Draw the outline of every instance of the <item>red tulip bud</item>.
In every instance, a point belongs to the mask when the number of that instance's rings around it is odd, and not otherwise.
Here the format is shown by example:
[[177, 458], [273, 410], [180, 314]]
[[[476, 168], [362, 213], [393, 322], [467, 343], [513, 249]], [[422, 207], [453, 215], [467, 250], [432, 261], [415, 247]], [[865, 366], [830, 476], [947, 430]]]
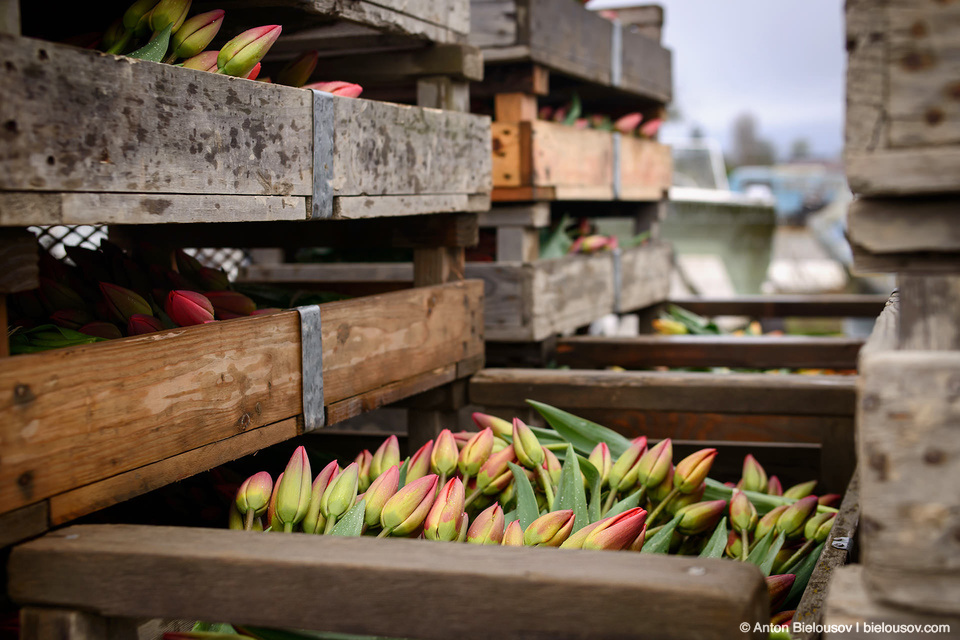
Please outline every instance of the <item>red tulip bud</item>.
[[202, 294], [187, 290], [173, 290], [168, 295], [165, 307], [166, 314], [178, 325], [182, 327], [206, 323], [214, 320], [214, 308], [208, 299]]

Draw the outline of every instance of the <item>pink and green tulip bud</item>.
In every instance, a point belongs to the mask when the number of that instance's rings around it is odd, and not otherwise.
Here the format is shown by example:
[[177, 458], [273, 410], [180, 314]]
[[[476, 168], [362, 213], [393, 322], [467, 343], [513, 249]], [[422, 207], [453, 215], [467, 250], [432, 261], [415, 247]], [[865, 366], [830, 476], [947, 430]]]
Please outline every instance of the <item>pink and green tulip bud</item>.
[[706, 484], [704, 483], [696, 490], [689, 494], [680, 494], [674, 497], [666, 506], [666, 511], [672, 515], [675, 515], [682, 508], [689, 505], [695, 504], [700, 502], [706, 489]]
[[78, 331], [83, 334], [108, 339], [117, 339], [123, 337], [118, 327], [112, 323], [100, 321], [94, 321], [79, 328]]
[[674, 467], [671, 465], [665, 478], [661, 483], [652, 487], [648, 488], [648, 494], [650, 499], [654, 502], [662, 502], [673, 489], [674, 475]]
[[197, 280], [200, 272], [203, 268], [203, 264], [195, 257], [187, 253], [183, 249], [179, 249], [174, 252], [178, 273], [191, 280]]
[[312, 482], [312, 476], [309, 462], [304, 446], [299, 446], [292, 455], [284, 471], [283, 479], [278, 482], [279, 486], [276, 507], [276, 514], [285, 531], [289, 531], [305, 517], [310, 501]]
[[406, 475], [406, 482], [408, 483], [425, 476], [430, 473], [431, 456], [434, 444], [432, 440], [425, 443], [408, 461]]
[[636, 537], [627, 548], [627, 550], [639, 552], [641, 551], [645, 541], [647, 528], [645, 523], [641, 530]]
[[450, 476], [457, 468], [459, 450], [453, 435], [449, 429], [443, 429], [435, 440], [433, 451], [431, 453], [431, 469], [433, 473], [442, 476]]
[[182, 327], [206, 323], [214, 320], [214, 307], [207, 298], [199, 293], [187, 290], [173, 290], [168, 294], [164, 310], [173, 322]]
[[399, 469], [398, 465], [393, 465], [377, 477], [370, 485], [364, 496], [366, 502], [365, 513], [365, 524], [369, 527], [376, 526], [380, 521], [380, 516], [385, 503], [399, 490]]
[[639, 131], [642, 137], [653, 138], [658, 132], [664, 121], [660, 118], [656, 118], [648, 121], [646, 123], [642, 124]]
[[476, 433], [476, 431], [460, 431], [452, 434], [459, 451], [461, 451]]
[[203, 288], [211, 292], [218, 291], [216, 292], [229, 290], [230, 283], [227, 275], [223, 270], [204, 266], [199, 271], [196, 275], [196, 277]]
[[311, 490], [310, 503], [306, 514], [300, 525], [305, 533], [323, 533], [327, 521], [321, 510], [321, 503], [322, 497], [328, 487], [340, 471], [338, 463], [335, 459], [329, 463], [314, 479]]
[[255, 516], [263, 515], [267, 510], [273, 490], [273, 483], [272, 478], [268, 472], [262, 471], [246, 479], [241, 485], [238, 491], [235, 502], [238, 510], [242, 515], [245, 515], [252, 510]]
[[503, 546], [524, 546], [524, 532], [518, 520], [515, 520], [508, 524], [505, 528], [501, 544]]
[[798, 500], [811, 495], [816, 486], [817, 482], [815, 479], [807, 482], [797, 484], [785, 490], [782, 495], [786, 498], [796, 499]]
[[777, 521], [780, 517], [787, 509], [787, 505], [781, 505], [773, 509], [759, 519], [754, 532], [755, 539], [759, 540], [766, 536], [768, 532], [775, 529]]
[[635, 112], [623, 116], [617, 119], [613, 125], [615, 130], [623, 134], [631, 134], [639, 127], [641, 122], [643, 119], [642, 114]]
[[770, 476], [766, 493], [769, 495], [781, 496], [783, 493], [781, 482], [777, 476]]
[[738, 561], [741, 557], [742, 543], [741, 535], [734, 531], [730, 531], [725, 548], [725, 552], [727, 556]]
[[809, 516], [815, 512], [818, 504], [816, 496], [807, 496], [788, 506], [777, 521], [776, 528], [777, 532], [783, 532], [787, 538], [800, 536], [803, 531], [804, 524]]
[[466, 539], [468, 543], [487, 545], [499, 545], [503, 542], [505, 521], [503, 511], [498, 503], [494, 503], [479, 514], [469, 527]]
[[717, 452], [715, 448], [707, 448], [694, 453], [678, 463], [674, 471], [674, 487], [681, 493], [692, 493], [705, 481]]
[[246, 79], [252, 80], [256, 80], [259, 76], [262, 67], [259, 61], [251, 70], [246, 76]]
[[221, 28], [225, 12], [218, 9], [193, 16], [185, 21], [173, 34], [170, 44], [170, 49], [175, 59], [190, 58], [199, 54], [210, 44]]
[[676, 515], [681, 517], [676, 530], [685, 535], [694, 535], [702, 533], [715, 527], [727, 506], [726, 500], [711, 501], [701, 502], [684, 507], [678, 511]]
[[244, 518], [237, 509], [235, 501], [230, 503], [228, 511], [228, 529], [233, 530], [244, 530], [245, 523], [244, 522]]
[[284, 85], [294, 87], [301, 87], [308, 82], [317, 65], [319, 52], [315, 50], [311, 50], [303, 53], [297, 58], [289, 63], [278, 72], [274, 80], [276, 84]]
[[511, 422], [491, 415], [478, 412], [474, 412], [471, 416], [479, 431], [488, 428], [492, 429], [495, 435], [502, 438], [512, 438], [513, 432], [513, 426]]
[[88, 311], [80, 309], [62, 309], [56, 311], [50, 315], [50, 320], [55, 324], [61, 327], [77, 330], [81, 327], [94, 321], [94, 318]]
[[372, 455], [369, 451], [365, 449], [355, 458], [358, 468], [358, 488], [360, 492], [365, 492], [371, 484], [372, 478], [370, 472], [370, 467], [372, 463]]
[[59, 310], [66, 309], [87, 309], [88, 305], [78, 293], [66, 285], [62, 284], [51, 279], [40, 276], [39, 281], [40, 298], [48, 313], [53, 313]]
[[818, 499], [818, 504], [821, 506], [833, 507], [834, 508], [839, 507], [842, 497], [840, 494], [832, 493], [830, 494], [825, 494], [821, 495]]
[[219, 72], [227, 75], [246, 78], [269, 50], [280, 35], [282, 27], [278, 25], [267, 25], [245, 31], [229, 41], [221, 49], [218, 55], [217, 62]]
[[560, 546], [560, 548], [569, 549], [583, 549], [583, 544], [589, 534], [600, 525], [602, 521], [598, 521], [584, 526], [579, 530], [571, 534]]
[[602, 487], [607, 481], [612, 464], [611, 454], [608, 446], [605, 442], [601, 442], [594, 447], [588, 459], [588, 461], [598, 470], [601, 479], [600, 483]]
[[544, 462], [543, 467], [547, 472], [551, 482], [555, 486], [559, 485], [562, 470], [562, 466], [555, 454], [551, 450], [544, 448], [545, 459]]
[[809, 540], [819, 543], [826, 541], [834, 523], [836, 513], [816, 513], [805, 523], [804, 530], [804, 537]]
[[446, 541], [454, 541], [459, 537], [460, 529], [463, 523], [465, 494], [463, 484], [459, 478], [451, 478], [441, 489], [426, 516], [424, 520], [424, 537], [431, 540]]
[[277, 515], [277, 501], [280, 484], [283, 480], [284, 474], [282, 471], [274, 484], [273, 490], [267, 512], [267, 525], [272, 532], [282, 531], [284, 526]]
[[545, 458], [542, 446], [536, 436], [530, 428], [518, 418], [513, 418], [512, 431], [513, 446], [518, 461], [524, 466], [528, 468], [533, 469], [543, 464]]
[[438, 476], [431, 474], [407, 484], [391, 497], [384, 506], [381, 515], [381, 525], [385, 531], [397, 536], [406, 536], [417, 530], [423, 523], [433, 503], [437, 490]]
[[[516, 483], [512, 482], [508, 482], [504, 488], [497, 497], [496, 501], [502, 504], [508, 504], [515, 500], [516, 496]], [[498, 481], [493, 484], [498, 484]]]
[[125, 29], [130, 30], [135, 29], [140, 22], [157, 4], [159, 0], [136, 0], [126, 11], [123, 16], [122, 23]]
[[476, 475], [476, 487], [482, 491], [494, 485], [493, 489], [490, 493], [498, 493], [506, 487], [509, 482], [509, 478], [501, 486], [497, 486], [497, 481], [506, 474], [512, 475], [507, 464], [516, 461], [517, 459], [514, 447], [510, 447], [491, 455], [479, 470]]
[[513, 446], [512, 443], [506, 441], [499, 437], [495, 436], [493, 442], [492, 453], [496, 453]]
[[218, 68], [217, 63], [218, 51], [204, 51], [186, 60], [182, 64], [183, 67], [208, 72], [216, 72]]
[[731, 525], [734, 531], [738, 532], [745, 531], [750, 532], [756, 527], [759, 517], [755, 507], [743, 491], [734, 491], [730, 504], [730, 515]]
[[649, 489], [662, 483], [669, 473], [672, 465], [672, 441], [669, 437], [658, 443], [641, 455], [636, 465], [638, 483]]
[[256, 304], [248, 297], [240, 293], [233, 291], [228, 291], [217, 290], [205, 292], [203, 295], [209, 300], [213, 307], [216, 319], [221, 320], [225, 320], [249, 316], [256, 310]]
[[770, 622], [772, 626], [778, 626], [791, 625], [797, 610], [788, 610], [786, 611], [779, 612], [773, 615]]
[[525, 546], [542, 546], [559, 547], [572, 533], [575, 518], [573, 510], [567, 509], [551, 512], [539, 517], [530, 524], [524, 532], [523, 541]]
[[163, 31], [167, 26], [171, 26], [171, 32], [175, 32], [181, 28], [185, 21], [193, 0], [161, 0], [150, 13], [150, 28], [155, 32]]
[[346, 467], [332, 479], [320, 499], [320, 512], [326, 520], [335, 519], [343, 515], [355, 504], [358, 493], [358, 481], [359, 467], [354, 461]]
[[610, 550], [620, 550], [627, 549], [644, 529], [647, 512], [643, 508], [635, 507], [617, 515], [600, 520], [597, 527], [593, 528], [583, 541], [582, 549]]
[[391, 435], [381, 444], [373, 455], [370, 466], [370, 476], [372, 480], [378, 477], [388, 468], [395, 465], [399, 467], [400, 461], [400, 455], [398, 439], [396, 435]]
[[164, 329], [162, 322], [157, 318], [151, 315], [141, 314], [134, 314], [130, 316], [127, 325], [127, 333], [132, 336], [161, 331]]
[[152, 315], [153, 311], [149, 303], [140, 295], [129, 289], [105, 282], [100, 282], [99, 287], [112, 317], [118, 321], [126, 324], [132, 315], [138, 314], [147, 315]]
[[763, 467], [751, 454], [747, 454], [744, 459], [740, 487], [744, 490], [764, 493], [767, 491], [768, 483], [767, 475]]
[[304, 88], [330, 93], [339, 96], [353, 98], [358, 98], [362, 93], [363, 89], [360, 85], [352, 83], [340, 81], [330, 81], [328, 82], [319, 82], [305, 85]]
[[494, 437], [492, 429], [486, 428], [473, 436], [460, 453], [458, 461], [458, 466], [461, 472], [467, 476], [475, 476], [476, 474], [489, 457], [492, 452], [493, 439]]
[[783, 606], [795, 581], [796, 576], [792, 574], [774, 575], [766, 578], [766, 582], [768, 590], [770, 602], [771, 612], [775, 612]]
[[636, 480], [637, 474], [633, 469], [642, 455], [646, 450], [646, 442], [645, 439], [641, 441], [633, 440], [631, 444], [611, 467], [608, 473], [608, 483], [612, 491], [619, 491], [627, 489], [630, 485], [624, 480], [631, 476]]
[[[514, 479], [512, 472], [508, 470], [495, 478], [487, 486], [482, 489], [483, 495], [493, 496], [499, 494], [503, 495], [503, 492], [507, 491], [512, 485]], [[509, 497], [509, 492], [506, 496]]]

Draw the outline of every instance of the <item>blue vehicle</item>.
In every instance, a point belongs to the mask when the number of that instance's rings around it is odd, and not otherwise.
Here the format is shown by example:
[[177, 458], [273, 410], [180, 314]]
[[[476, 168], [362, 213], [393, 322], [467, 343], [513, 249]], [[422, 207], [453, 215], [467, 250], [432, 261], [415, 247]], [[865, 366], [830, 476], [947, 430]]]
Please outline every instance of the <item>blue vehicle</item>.
[[839, 167], [816, 163], [804, 163], [769, 166], [749, 166], [739, 167], [730, 172], [729, 179], [730, 190], [748, 195], [767, 194], [773, 197], [778, 221], [782, 224], [802, 224], [809, 213], [819, 210], [833, 202], [839, 194], [845, 192], [847, 188], [845, 177]]

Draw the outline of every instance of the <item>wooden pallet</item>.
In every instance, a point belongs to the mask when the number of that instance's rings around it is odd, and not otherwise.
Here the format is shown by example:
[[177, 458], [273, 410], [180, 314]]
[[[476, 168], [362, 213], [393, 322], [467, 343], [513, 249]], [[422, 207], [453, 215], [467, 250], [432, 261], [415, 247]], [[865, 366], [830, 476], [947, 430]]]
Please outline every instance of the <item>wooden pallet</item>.
[[748, 295], [725, 298], [716, 298], [692, 296], [671, 298], [670, 302], [690, 311], [706, 317], [725, 316], [744, 316], [758, 319], [795, 317], [802, 318], [876, 318], [884, 308], [888, 296], [868, 294], [817, 294], [813, 295]]

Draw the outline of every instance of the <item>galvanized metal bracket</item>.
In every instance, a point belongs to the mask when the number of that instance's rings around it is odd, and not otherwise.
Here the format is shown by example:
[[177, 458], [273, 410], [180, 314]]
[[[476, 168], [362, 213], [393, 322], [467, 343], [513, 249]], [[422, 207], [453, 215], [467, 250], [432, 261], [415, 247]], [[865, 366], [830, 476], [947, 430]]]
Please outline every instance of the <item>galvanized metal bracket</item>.
[[622, 282], [623, 278], [622, 267], [622, 250], [619, 246], [612, 250], [613, 272], [613, 293], [614, 297], [613, 304], [613, 312], [617, 314], [621, 313], [622, 297]]
[[622, 64], [623, 58], [623, 32], [622, 25], [619, 20], [612, 20], [611, 50], [611, 85], [615, 87], [621, 86], [623, 70]]
[[851, 547], [851, 537], [839, 537], [832, 540], [831, 545], [834, 548], [842, 550], [849, 550]]
[[622, 186], [621, 177], [622, 155], [622, 134], [619, 132], [613, 132], [612, 136], [612, 154], [613, 152], [612, 163], [613, 167], [612, 184], [613, 198], [619, 200], [621, 196]]
[[315, 304], [296, 308], [300, 316], [301, 332], [301, 343], [302, 399], [304, 422], [304, 432], [309, 432], [325, 426], [323, 371], [323, 356], [320, 306]]
[[313, 165], [312, 206], [309, 215], [310, 219], [320, 219], [331, 218], [333, 214], [333, 189], [332, 185], [334, 145], [334, 97], [331, 93], [313, 90]]

